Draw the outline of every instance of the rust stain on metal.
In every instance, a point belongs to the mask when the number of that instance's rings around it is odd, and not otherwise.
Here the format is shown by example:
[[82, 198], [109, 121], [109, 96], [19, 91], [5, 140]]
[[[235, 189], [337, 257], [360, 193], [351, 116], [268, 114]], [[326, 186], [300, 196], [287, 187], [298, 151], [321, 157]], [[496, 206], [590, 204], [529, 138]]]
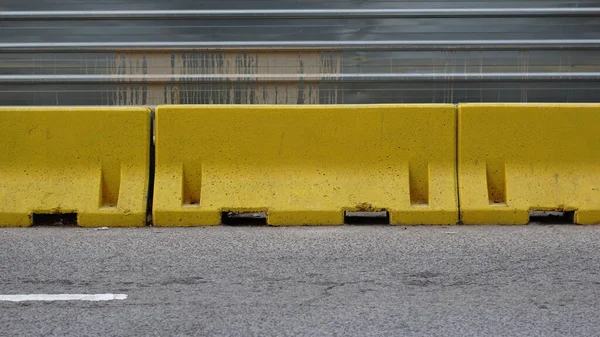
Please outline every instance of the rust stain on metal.
[[[237, 51], [233, 52], [194, 52], [162, 53], [127, 52], [113, 55], [109, 61], [109, 73], [116, 76], [114, 81], [118, 83], [117, 75], [174, 75], [173, 80], [166, 84], [119, 84], [117, 90], [106, 95], [105, 103], [110, 105], [203, 104], [332, 104], [340, 102], [339, 90], [336, 84], [304, 83], [300, 75], [300, 80], [277, 84], [246, 80], [239, 75], [269, 75], [273, 74], [316, 75], [326, 78], [342, 74], [341, 52], [337, 51], [279, 52], [253, 51], [254, 52]], [[225, 75], [223, 80], [217, 83], [178, 83], [175, 76], [192, 74], [212, 74]]]

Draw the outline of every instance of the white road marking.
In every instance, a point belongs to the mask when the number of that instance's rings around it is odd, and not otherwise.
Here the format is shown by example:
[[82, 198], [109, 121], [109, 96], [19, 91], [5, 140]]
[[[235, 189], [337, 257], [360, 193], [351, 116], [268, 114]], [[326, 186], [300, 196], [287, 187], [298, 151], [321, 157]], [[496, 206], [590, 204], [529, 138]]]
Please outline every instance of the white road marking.
[[127, 298], [127, 294], [112, 294], [107, 294], [26, 294], [4, 295], [0, 295], [0, 301], [20, 302], [27, 301], [102, 301], [119, 300], [123, 300]]

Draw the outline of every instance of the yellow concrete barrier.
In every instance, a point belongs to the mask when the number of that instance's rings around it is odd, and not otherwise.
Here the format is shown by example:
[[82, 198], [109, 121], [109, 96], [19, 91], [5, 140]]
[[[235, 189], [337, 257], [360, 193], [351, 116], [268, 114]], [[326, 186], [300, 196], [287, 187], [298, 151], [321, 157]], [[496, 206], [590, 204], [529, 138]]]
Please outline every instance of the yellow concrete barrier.
[[582, 224], [600, 223], [600, 104], [459, 104], [459, 190], [462, 221], [466, 224], [523, 224], [528, 222], [529, 211], [575, 211], [575, 222]]
[[147, 200], [150, 124], [150, 110], [146, 108], [104, 108], [64, 107], [41, 108], [0, 107], [0, 133], [2, 137], [0, 144], [0, 226], [29, 226], [37, 214], [77, 213], [77, 223], [82, 226], [141, 226], [145, 224]]
[[456, 108], [452, 105], [354, 105], [332, 106], [210, 105], [199, 106], [165, 105], [156, 108], [156, 161], [153, 222], [159, 226], [218, 225], [221, 221], [222, 212], [266, 212], [268, 225], [338, 224], [344, 223], [344, 211], [370, 211], [387, 210], [392, 224], [455, 224], [458, 218], [456, 186]]

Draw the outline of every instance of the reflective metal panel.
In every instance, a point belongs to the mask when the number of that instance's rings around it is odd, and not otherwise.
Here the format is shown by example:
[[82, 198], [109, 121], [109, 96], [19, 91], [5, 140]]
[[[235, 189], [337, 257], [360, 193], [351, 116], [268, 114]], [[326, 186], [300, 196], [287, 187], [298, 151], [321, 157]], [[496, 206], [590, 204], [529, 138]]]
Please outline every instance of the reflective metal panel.
[[294, 104], [372, 103], [524, 102], [597, 102], [600, 98], [600, 0], [565, 1], [406, 1], [306, 0], [302, 1], [182, 0], [162, 1], [136, 0], [127, 2], [100, 0], [4, 0], [0, 9], [0, 105], [153, 105], [165, 103], [193, 104], [258, 103]]

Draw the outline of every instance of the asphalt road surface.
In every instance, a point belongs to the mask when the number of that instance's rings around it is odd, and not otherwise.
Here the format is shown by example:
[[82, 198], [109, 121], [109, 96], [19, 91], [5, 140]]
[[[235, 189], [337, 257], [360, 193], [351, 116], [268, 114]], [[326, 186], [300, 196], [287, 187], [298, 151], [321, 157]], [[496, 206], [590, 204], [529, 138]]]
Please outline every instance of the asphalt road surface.
[[426, 227], [360, 226], [280, 228], [264, 227], [157, 228], [99, 230], [76, 228], [42, 228], [0, 229], [0, 294], [127, 294], [127, 299], [107, 301], [0, 302], [0, 335], [9, 336], [599, 336], [600, 329], [600, 226], [527, 226], [447, 227]]

